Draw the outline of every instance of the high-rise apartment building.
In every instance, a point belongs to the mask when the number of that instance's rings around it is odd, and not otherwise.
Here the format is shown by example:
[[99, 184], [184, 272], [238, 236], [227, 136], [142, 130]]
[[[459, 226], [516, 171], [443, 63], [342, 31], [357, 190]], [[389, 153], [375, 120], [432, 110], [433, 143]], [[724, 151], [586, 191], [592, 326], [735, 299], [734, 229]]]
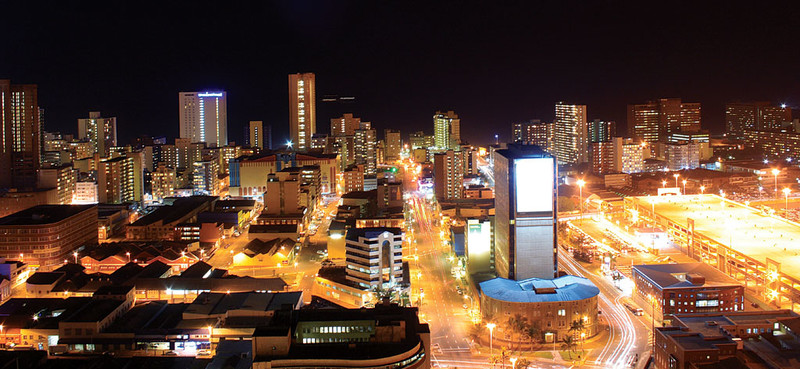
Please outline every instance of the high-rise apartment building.
[[103, 157], [108, 157], [110, 148], [117, 145], [117, 127], [116, 117], [103, 118], [100, 112], [89, 112], [89, 118], [78, 119], [78, 125], [79, 139], [89, 141], [94, 149], [94, 153], [98, 153]]
[[14, 85], [8, 80], [0, 80], [0, 124], [2, 124], [0, 146], [0, 187], [34, 187], [37, 180], [37, 170], [40, 169], [43, 144], [41, 135], [40, 110], [38, 106], [38, 92], [37, 85]]
[[495, 267], [498, 277], [519, 280], [533, 278], [554, 279], [557, 272], [557, 246], [556, 242], [557, 220], [556, 200], [557, 196], [556, 174], [557, 168], [555, 158], [537, 147], [511, 144], [507, 149], [496, 150], [494, 163], [496, 212], [495, 219]]
[[193, 184], [192, 188], [195, 195], [207, 195], [216, 196], [218, 193], [219, 180], [218, 175], [219, 171], [218, 160], [205, 160], [203, 161], [197, 161], [193, 163], [193, 174], [192, 178]]
[[392, 162], [399, 159], [403, 148], [402, 143], [401, 132], [398, 130], [387, 129], [384, 131], [385, 153], [385, 162]]
[[418, 149], [426, 149], [430, 148], [434, 146], [435, 142], [434, 136], [430, 135], [426, 135], [423, 131], [416, 131], [418, 132], [411, 133], [409, 139], [411, 146], [411, 150]]
[[553, 153], [560, 164], [576, 164], [588, 162], [589, 156], [588, 149], [586, 107], [585, 105], [576, 105], [560, 102], [555, 105], [555, 115], [553, 139]]
[[680, 98], [663, 98], [642, 104], [634, 104], [628, 105], [628, 112], [627, 123], [632, 137], [637, 140], [649, 143], [660, 142], [665, 142], [669, 135], [676, 132], [695, 132], [700, 130], [701, 103], [690, 103], [682, 102]]
[[639, 143], [629, 138], [615, 137], [612, 139], [613, 147], [613, 154], [614, 158], [613, 171], [625, 173], [636, 173], [644, 171], [644, 160], [645, 150], [648, 150], [645, 143]]
[[248, 143], [250, 147], [256, 147], [260, 149], [264, 149], [265, 135], [263, 121], [249, 121], [249, 128]]
[[205, 92], [179, 92], [180, 137], [187, 139], [193, 143], [204, 143], [210, 147], [219, 147], [228, 145], [227, 126], [227, 108], [225, 91], [209, 91]]
[[376, 130], [371, 128], [371, 122], [361, 122], [359, 129], [356, 130], [354, 136], [354, 152], [355, 164], [364, 165], [364, 171], [366, 175], [375, 175], [377, 171], [377, 159], [376, 136]]
[[400, 228], [386, 227], [372, 227], [368, 228], [348, 228], [345, 239], [346, 265], [346, 279], [365, 289], [381, 288], [387, 290], [399, 285], [403, 282], [402, 246], [404, 234]]
[[664, 156], [666, 160], [668, 170], [675, 171], [687, 169], [693, 169], [699, 167], [700, 154], [699, 153], [699, 145], [695, 142], [684, 142], [680, 143], [668, 143], [664, 144]]
[[135, 186], [135, 169], [133, 157], [118, 157], [111, 159], [107, 159], [101, 160], [98, 164], [97, 172], [98, 190], [98, 201], [101, 203], [113, 203], [117, 204], [127, 202], [132, 202], [136, 201]]
[[51, 188], [55, 188], [57, 192], [57, 204], [64, 205], [68, 205], [72, 203], [77, 179], [77, 172], [70, 163], [59, 166], [39, 169], [37, 187], [41, 189]]
[[604, 174], [614, 172], [614, 145], [612, 141], [603, 141], [599, 142], [593, 142], [589, 144], [590, 148], [590, 160], [592, 171], [592, 173], [599, 174]]
[[361, 119], [352, 115], [354, 114], [348, 113], [344, 113], [342, 117], [331, 119], [331, 136], [353, 136], [356, 130], [360, 128]]
[[270, 215], [294, 215], [303, 213], [303, 207], [301, 206], [300, 195], [301, 191], [300, 187], [302, 183], [299, 172], [281, 170], [275, 173], [270, 173], [267, 178], [266, 185], [266, 192], [264, 201], [265, 207], [264, 213]]
[[792, 110], [785, 105], [775, 105], [769, 102], [746, 102], [744, 103], [732, 103], [726, 104], [725, 116], [727, 133], [729, 137], [736, 139], [744, 139], [744, 130], [761, 130], [765, 131], [781, 129], [784, 122], [792, 122]]
[[445, 113], [438, 111], [433, 115], [434, 131], [434, 146], [437, 151], [452, 150], [459, 150], [461, 141], [460, 134], [460, 120], [457, 114], [452, 111], [448, 111]]
[[464, 174], [462, 157], [458, 151], [449, 150], [434, 155], [434, 188], [436, 196], [439, 201], [451, 199], [458, 199], [463, 198], [463, 180]]
[[526, 145], [534, 145], [538, 146], [547, 152], [551, 152], [552, 148], [553, 134], [553, 124], [551, 123], [542, 122], [537, 119], [526, 122], [513, 124], [512, 129], [512, 136], [514, 143]]
[[615, 134], [616, 129], [616, 125], [614, 121], [607, 121], [596, 119], [588, 123], [588, 137], [589, 143], [605, 142], [610, 141]]
[[152, 174], [151, 185], [151, 193], [154, 201], [161, 201], [165, 198], [173, 196], [176, 186], [176, 172], [174, 168], [168, 166], [162, 162], [158, 166]]
[[293, 148], [297, 151], [306, 151], [310, 149], [312, 136], [316, 131], [316, 112], [315, 89], [315, 75], [312, 73], [298, 73], [289, 75], [288, 80], [289, 91], [290, 133]]

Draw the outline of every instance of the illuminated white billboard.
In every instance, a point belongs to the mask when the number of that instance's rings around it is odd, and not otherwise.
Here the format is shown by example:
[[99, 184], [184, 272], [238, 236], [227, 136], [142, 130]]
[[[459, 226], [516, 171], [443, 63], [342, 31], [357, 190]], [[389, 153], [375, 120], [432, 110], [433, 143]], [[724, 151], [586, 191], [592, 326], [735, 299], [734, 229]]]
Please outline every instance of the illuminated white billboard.
[[516, 209], [518, 213], [533, 212], [549, 212], [553, 211], [554, 166], [554, 162], [552, 158], [523, 158], [514, 161], [514, 170], [516, 194]]

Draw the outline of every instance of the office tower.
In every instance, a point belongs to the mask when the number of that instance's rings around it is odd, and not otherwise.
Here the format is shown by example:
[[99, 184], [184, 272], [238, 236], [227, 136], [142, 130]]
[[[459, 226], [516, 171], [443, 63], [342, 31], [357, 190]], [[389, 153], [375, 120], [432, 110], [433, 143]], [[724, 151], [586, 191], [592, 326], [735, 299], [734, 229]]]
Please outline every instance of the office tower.
[[615, 134], [616, 125], [614, 121], [607, 121], [596, 119], [588, 124], [588, 137], [589, 143], [604, 142], [610, 141]]
[[361, 123], [361, 119], [352, 115], [354, 114], [348, 113], [344, 113], [342, 117], [331, 119], [331, 136], [352, 136], [355, 134], [355, 130], [359, 129]]
[[38, 175], [37, 188], [44, 189], [55, 188], [57, 192], [57, 200], [55, 204], [67, 205], [72, 203], [77, 179], [77, 172], [70, 163], [65, 165], [47, 168], [43, 168], [38, 171]]
[[402, 246], [404, 234], [400, 228], [386, 227], [372, 227], [368, 228], [348, 228], [345, 239], [346, 265], [346, 279], [362, 288], [370, 289], [377, 288], [388, 290], [400, 284], [403, 280]]
[[672, 171], [688, 169], [693, 169], [699, 167], [699, 145], [695, 142], [683, 142], [679, 143], [668, 143], [664, 144], [664, 156], [667, 162], [667, 168]]
[[713, 157], [713, 150], [710, 145], [710, 135], [708, 131], [702, 131], [698, 132], [680, 132], [671, 134], [666, 141], [669, 143], [682, 143], [686, 142], [697, 143], [699, 150], [700, 160], [707, 160]]
[[79, 139], [89, 141], [92, 145], [94, 152], [99, 153], [103, 157], [109, 157], [109, 148], [117, 146], [117, 138], [116, 117], [103, 118], [100, 112], [89, 112], [89, 118], [78, 119], [78, 125]]
[[134, 157], [117, 157], [112, 159], [107, 159], [101, 160], [98, 164], [97, 172], [98, 190], [98, 201], [101, 203], [113, 203], [117, 204], [127, 202], [136, 202], [135, 183]]
[[315, 133], [312, 137], [311, 145], [311, 149], [316, 150], [321, 150], [325, 151], [328, 149], [329, 137], [327, 134], [321, 133]]
[[783, 105], [779, 106], [766, 102], [747, 102], [743, 103], [732, 103], [726, 104], [726, 126], [728, 136], [735, 139], [744, 139], [744, 130], [777, 130], [782, 128], [784, 122], [792, 122], [791, 109]]
[[169, 167], [164, 163], [162, 161], [152, 174], [151, 187], [152, 199], [159, 202], [163, 200], [164, 198], [174, 196], [174, 191], [176, 187], [176, 173], [174, 168]]
[[614, 137], [612, 140], [613, 144], [614, 160], [613, 169], [615, 172], [630, 173], [636, 173], [644, 171], [644, 160], [645, 150], [649, 151], [645, 143], [639, 143], [630, 138]]
[[225, 91], [213, 91], [209, 92], [179, 92], [180, 137], [187, 139], [193, 143], [204, 143], [211, 147], [219, 147], [228, 145], [227, 126], [227, 108]]
[[193, 194], [198, 195], [209, 195], [214, 196], [218, 195], [218, 191], [219, 181], [218, 177], [219, 169], [219, 165], [217, 160], [205, 160], [203, 161], [197, 161], [193, 163], [192, 184]]
[[498, 277], [510, 279], [521, 280], [534, 277], [548, 279], [555, 278], [557, 271], [557, 250], [556, 238], [557, 216], [556, 202], [557, 190], [556, 183], [557, 169], [554, 157], [535, 146], [510, 144], [507, 149], [496, 150], [494, 163], [496, 212], [495, 221], [495, 267]]
[[188, 169], [192, 169], [194, 162], [202, 160], [202, 153], [206, 144], [201, 142], [191, 142], [191, 140], [187, 138], [175, 138], [175, 147], [177, 150], [177, 163], [175, 164], [168, 161], [168, 163], [171, 167], [174, 164], [176, 168]]
[[614, 146], [612, 141], [606, 141], [602, 142], [594, 142], [589, 144], [590, 150], [590, 164], [591, 162], [592, 173], [599, 174], [604, 174], [614, 172]]
[[463, 178], [464, 174], [462, 157], [458, 151], [449, 150], [434, 155], [434, 187], [436, 196], [439, 201], [451, 199], [458, 199], [463, 198]]
[[409, 141], [411, 145], [412, 150], [421, 148], [426, 149], [433, 145], [429, 145], [430, 141], [429, 136], [426, 136], [423, 131], [418, 131], [410, 134]]
[[559, 164], [578, 164], [588, 162], [589, 156], [587, 141], [587, 130], [586, 105], [573, 105], [560, 102], [555, 105], [555, 115], [553, 139], [554, 144], [552, 152], [557, 159]]
[[452, 111], [448, 111], [445, 113], [438, 111], [433, 115], [434, 129], [434, 146], [437, 151], [452, 150], [458, 150], [461, 142], [460, 135], [460, 120], [457, 115]]
[[637, 140], [649, 143], [660, 142], [666, 142], [667, 137], [674, 132], [695, 132], [700, 130], [700, 120], [701, 108], [700, 103], [683, 103], [680, 98], [663, 98], [642, 104], [634, 104], [628, 105], [628, 126], [632, 137]]
[[512, 129], [512, 136], [514, 143], [529, 145], [535, 145], [537, 146], [550, 153], [553, 147], [552, 143], [553, 139], [553, 123], [544, 123], [537, 119], [526, 122], [513, 124]]
[[39, 103], [37, 85], [14, 85], [8, 80], [0, 80], [0, 116], [2, 147], [0, 153], [0, 187], [34, 187], [37, 180], [37, 171], [41, 166], [42, 145]]
[[372, 175], [376, 174], [377, 168], [376, 132], [376, 130], [372, 129], [370, 122], [361, 122], [359, 129], [356, 130], [354, 136], [354, 148], [355, 164], [364, 165], [364, 171], [366, 175]]
[[478, 163], [479, 151], [475, 147], [468, 145], [461, 145], [461, 159], [463, 170], [463, 175], [478, 175]]
[[385, 160], [388, 162], [392, 162], [400, 159], [400, 155], [403, 149], [402, 142], [401, 133], [399, 130], [385, 129], [384, 133], [385, 151]]
[[256, 147], [260, 149], [264, 149], [265, 135], [264, 127], [262, 121], [249, 121], [249, 128], [248, 143], [250, 147]]
[[292, 145], [296, 151], [307, 151], [310, 147], [312, 134], [316, 133], [316, 112], [315, 89], [315, 75], [312, 73], [289, 74], [288, 80], [289, 90], [290, 130]]

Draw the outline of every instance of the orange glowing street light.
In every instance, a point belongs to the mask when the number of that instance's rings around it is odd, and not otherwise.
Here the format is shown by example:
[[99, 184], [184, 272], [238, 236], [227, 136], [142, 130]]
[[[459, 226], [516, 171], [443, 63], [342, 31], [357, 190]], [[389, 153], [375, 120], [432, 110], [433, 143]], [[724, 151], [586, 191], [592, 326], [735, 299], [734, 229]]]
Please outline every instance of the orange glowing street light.
[[677, 189], [678, 185], [678, 179], [680, 176], [680, 174], [676, 173], [672, 176], [675, 178], [675, 186]]
[[667, 181], [666, 180], [662, 180], [662, 187], [664, 187], [665, 189]]
[[773, 168], [772, 171], [771, 171], [774, 177], [774, 182], [776, 198], [778, 196], [777, 177], [779, 173], [780, 175], [780, 170], [776, 168]]
[[785, 196], [785, 210], [787, 214], [787, 219], [788, 217], [788, 195], [789, 195], [791, 191], [789, 187], [783, 189], [783, 192]]

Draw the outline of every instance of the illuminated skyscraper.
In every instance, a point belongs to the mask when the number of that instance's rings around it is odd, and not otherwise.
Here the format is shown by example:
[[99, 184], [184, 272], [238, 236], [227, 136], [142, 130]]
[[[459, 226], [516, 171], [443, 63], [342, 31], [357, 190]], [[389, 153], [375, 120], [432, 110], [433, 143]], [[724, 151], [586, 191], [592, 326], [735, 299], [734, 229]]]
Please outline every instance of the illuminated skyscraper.
[[552, 148], [553, 134], [553, 124], [551, 123], [542, 122], [537, 119], [526, 122], [513, 124], [512, 131], [512, 136], [515, 143], [527, 145], [534, 145], [538, 146], [547, 152], [551, 152]]
[[292, 146], [296, 151], [306, 151], [311, 148], [311, 139], [313, 134], [316, 133], [316, 112], [315, 89], [315, 75], [312, 73], [298, 73], [289, 75], [288, 80], [289, 92], [290, 130]]
[[670, 134], [677, 132], [695, 132], [700, 130], [701, 103], [683, 103], [680, 98], [663, 98], [642, 104], [634, 104], [628, 105], [628, 112], [627, 123], [632, 137], [637, 140], [649, 143], [665, 142]]
[[552, 152], [556, 157], [559, 164], [576, 164], [588, 162], [589, 158], [587, 134], [586, 105], [573, 105], [560, 102], [555, 105], [555, 115], [553, 139], [554, 145]]
[[228, 142], [227, 129], [227, 115], [226, 94], [223, 90], [213, 92], [179, 92], [180, 137], [189, 139], [193, 143], [205, 143], [210, 147], [217, 147], [226, 146]]
[[135, 191], [135, 169], [133, 157], [117, 157], [113, 159], [102, 160], [97, 166], [98, 194], [98, 201], [102, 203], [113, 203], [117, 204], [127, 202], [133, 202], [137, 201]]
[[372, 175], [376, 174], [377, 166], [376, 129], [372, 129], [370, 122], [361, 122], [359, 129], [355, 130], [354, 139], [354, 156], [355, 164], [364, 165], [364, 173], [367, 175]]
[[784, 122], [792, 122], [791, 109], [784, 105], [779, 106], [766, 102], [748, 102], [746, 103], [732, 103], [726, 104], [726, 123], [727, 133], [731, 138], [744, 139], [744, 130], [762, 130], [767, 131], [780, 129]]
[[116, 117], [102, 118], [100, 112], [89, 112], [89, 118], [78, 119], [78, 125], [79, 139], [88, 141], [93, 145], [94, 153], [98, 153], [103, 157], [109, 157], [109, 148], [117, 146], [117, 140]]
[[532, 278], [554, 279], [557, 272], [557, 245], [556, 241], [557, 221], [556, 201], [557, 195], [556, 178], [557, 178], [555, 158], [537, 147], [511, 144], [508, 149], [496, 150], [494, 164], [496, 213], [495, 220], [495, 267], [498, 277], [517, 280]]
[[350, 113], [346, 113], [341, 116], [343, 117], [331, 119], [331, 136], [339, 137], [340, 136], [352, 136], [355, 134], [355, 130], [360, 128], [361, 119], [353, 116], [354, 115]]
[[400, 154], [402, 150], [402, 143], [401, 132], [398, 130], [387, 129], [384, 131], [385, 149], [385, 158], [386, 162], [392, 162], [400, 158]]
[[249, 124], [249, 143], [248, 141], [250, 147], [257, 147], [264, 150], [265, 133], [263, 123], [262, 121], [250, 121]]
[[452, 111], [448, 111], [444, 113], [437, 111], [433, 117], [434, 125], [434, 143], [435, 149], [439, 151], [452, 150], [456, 151], [460, 149], [460, 120], [457, 115]]
[[37, 85], [12, 85], [10, 80], [0, 80], [0, 123], [2, 127], [0, 134], [0, 180], [0, 187], [32, 187], [36, 185], [37, 177], [37, 171], [40, 167], [43, 142], [41, 138], [40, 110], [38, 106], [38, 92]]
[[434, 154], [434, 187], [436, 196], [438, 200], [458, 199], [463, 198], [463, 181], [464, 175], [462, 155], [458, 152], [451, 150], [445, 152]]
[[607, 121], [596, 119], [588, 123], [588, 139], [589, 143], [607, 142], [611, 140], [615, 133], [615, 129], [616, 125], [614, 121]]

